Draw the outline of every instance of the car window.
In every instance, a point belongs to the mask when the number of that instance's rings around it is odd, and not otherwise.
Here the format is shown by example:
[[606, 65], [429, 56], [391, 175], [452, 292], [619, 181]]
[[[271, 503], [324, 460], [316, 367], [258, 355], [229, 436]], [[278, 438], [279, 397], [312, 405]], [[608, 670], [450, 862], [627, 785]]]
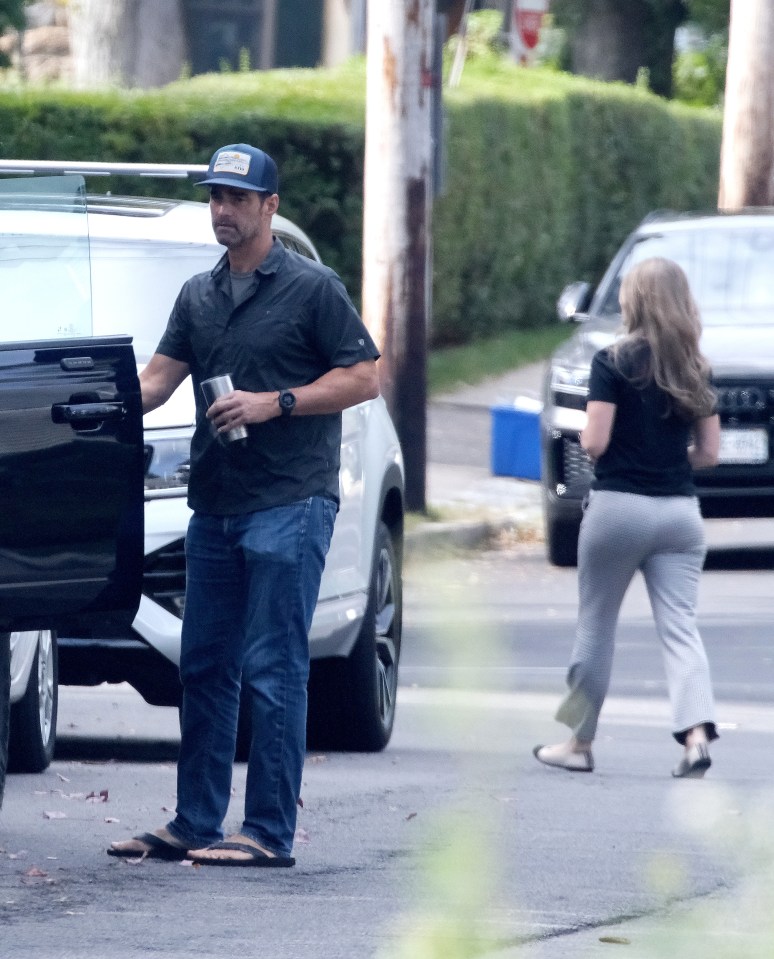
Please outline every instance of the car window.
[[296, 252], [312, 260], [318, 260], [315, 252], [307, 245], [297, 238], [278, 232], [274, 233], [280, 241], [286, 248]]
[[2, 292], [2, 320], [0, 324], [0, 340], [7, 342], [92, 336], [91, 283], [89, 253], [89, 239], [84, 178], [76, 175], [50, 177], [31, 177], [0, 179], [0, 288]]
[[222, 249], [213, 240], [211, 244], [115, 239], [92, 235], [91, 244], [94, 336], [131, 333], [138, 362], [146, 362], [154, 352], [163, 333], [176, 299], [184, 283], [196, 274], [213, 269], [222, 254]]
[[308, 247], [299, 241], [296, 241], [296, 250], [302, 255], [308, 258], [312, 259], [316, 259], [314, 252]]
[[698, 303], [704, 324], [723, 323], [770, 323], [774, 304], [774, 285], [771, 281], [771, 266], [774, 253], [774, 226], [760, 225], [738, 226], [730, 225], [680, 231], [671, 231], [639, 238], [631, 248], [603, 298], [601, 312], [607, 315], [620, 313], [619, 294], [622, 277], [635, 265], [648, 257], [664, 257], [677, 261], [686, 272], [694, 296]]

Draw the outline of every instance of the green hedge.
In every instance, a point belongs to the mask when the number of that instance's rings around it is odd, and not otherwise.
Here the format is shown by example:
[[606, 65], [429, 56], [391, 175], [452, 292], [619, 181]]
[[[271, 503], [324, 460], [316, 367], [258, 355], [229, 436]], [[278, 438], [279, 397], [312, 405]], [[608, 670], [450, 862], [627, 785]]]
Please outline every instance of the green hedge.
[[[362, 68], [354, 67], [354, 82], [342, 82], [348, 71], [321, 76], [310, 70], [244, 74], [220, 74], [180, 82], [153, 93], [120, 92], [88, 93], [28, 89], [0, 94], [0, 156], [7, 158], [67, 159], [137, 162], [207, 163], [215, 147], [228, 143], [245, 141], [260, 144], [279, 161], [281, 181], [281, 212], [305, 226], [328, 264], [339, 271], [353, 293], [359, 293], [361, 248], [364, 106]], [[203, 191], [181, 181], [142, 180], [143, 193], [202, 199]], [[137, 180], [110, 180], [110, 190], [138, 192]], [[102, 189], [100, 181], [92, 178], [88, 189]]]
[[[434, 209], [434, 275], [432, 343], [442, 345], [553, 322], [556, 294], [571, 279], [595, 279], [621, 241], [646, 212], [655, 208], [687, 209], [713, 206], [716, 200], [721, 124], [720, 113], [671, 104], [635, 88], [595, 82], [492, 60], [467, 64], [459, 88], [444, 91], [446, 122], [445, 188]], [[210, 75], [182, 81], [151, 93], [123, 92], [88, 93], [28, 89], [0, 92], [0, 153], [3, 157], [205, 163], [216, 146], [242, 140], [260, 144], [278, 160], [281, 177], [281, 210], [308, 230], [324, 257], [358, 298], [360, 276], [365, 71], [361, 60], [341, 68], [328, 71], [296, 70]], [[200, 191], [171, 181], [143, 181], [143, 192], [201, 197]], [[111, 184], [111, 189], [136, 188], [136, 184]]]
[[692, 209], [716, 205], [721, 127], [720, 114], [675, 105], [638, 89], [617, 84], [603, 84], [559, 74], [504, 67], [489, 70], [481, 66], [463, 74], [462, 87], [448, 93], [448, 172], [445, 195], [436, 203], [434, 218], [435, 256], [434, 341], [451, 344], [517, 327], [527, 327], [553, 321], [556, 295], [567, 282], [576, 279], [597, 280], [621, 241], [648, 211], [659, 208]]

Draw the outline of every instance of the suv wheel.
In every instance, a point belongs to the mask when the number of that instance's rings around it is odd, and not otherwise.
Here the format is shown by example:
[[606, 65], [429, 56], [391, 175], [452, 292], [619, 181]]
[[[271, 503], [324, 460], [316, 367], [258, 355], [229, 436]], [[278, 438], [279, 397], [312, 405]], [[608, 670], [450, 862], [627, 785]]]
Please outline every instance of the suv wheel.
[[3, 799], [8, 753], [10, 704], [10, 633], [0, 633], [0, 808]]
[[347, 659], [335, 658], [313, 662], [310, 676], [308, 732], [310, 748], [359, 751], [380, 751], [389, 743], [394, 722], [402, 628], [402, 603], [401, 578], [395, 548], [388, 527], [380, 521], [377, 531], [367, 609], [356, 644]]
[[13, 772], [32, 773], [42, 772], [48, 767], [54, 756], [58, 707], [58, 658], [55, 632], [41, 629], [38, 634], [37, 646], [27, 687], [22, 698], [11, 706], [10, 715], [9, 770]]
[[546, 513], [545, 520], [545, 540], [548, 559], [553, 565], [561, 567], [572, 567], [577, 566], [577, 559], [579, 524], [565, 521], [558, 520]]

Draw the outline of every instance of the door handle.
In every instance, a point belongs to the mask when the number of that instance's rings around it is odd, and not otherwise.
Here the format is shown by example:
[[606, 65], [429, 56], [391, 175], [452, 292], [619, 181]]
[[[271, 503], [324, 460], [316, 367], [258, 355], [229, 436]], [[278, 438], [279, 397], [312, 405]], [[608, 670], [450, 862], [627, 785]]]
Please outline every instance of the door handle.
[[110, 420], [118, 420], [123, 418], [125, 414], [125, 408], [122, 402], [97, 402], [95, 403], [76, 403], [56, 404], [52, 405], [52, 419], [54, 423], [69, 423], [75, 428], [91, 429], [96, 428], [99, 423]]

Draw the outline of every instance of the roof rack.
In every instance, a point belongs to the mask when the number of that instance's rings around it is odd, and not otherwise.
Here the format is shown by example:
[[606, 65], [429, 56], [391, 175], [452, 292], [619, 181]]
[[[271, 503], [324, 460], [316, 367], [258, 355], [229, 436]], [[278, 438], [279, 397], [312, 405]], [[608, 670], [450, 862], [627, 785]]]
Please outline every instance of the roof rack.
[[206, 165], [163, 164], [107, 162], [40, 160], [10, 159], [0, 159], [0, 175], [34, 176], [75, 175], [102, 177], [117, 176], [137, 176], [149, 178], [201, 180], [206, 174], [208, 169]]

